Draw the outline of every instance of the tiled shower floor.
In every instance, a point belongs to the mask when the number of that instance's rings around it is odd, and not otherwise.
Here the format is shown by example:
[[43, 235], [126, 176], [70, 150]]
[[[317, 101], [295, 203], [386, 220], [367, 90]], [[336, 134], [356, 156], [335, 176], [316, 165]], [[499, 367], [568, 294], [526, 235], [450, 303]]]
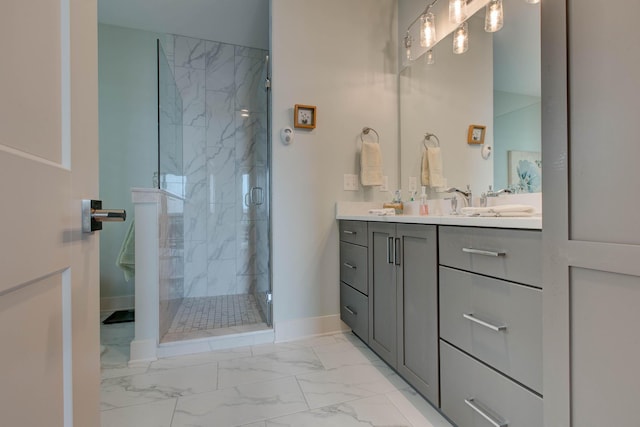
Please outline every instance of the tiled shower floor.
[[177, 312], [173, 322], [167, 333], [162, 337], [161, 342], [167, 342], [232, 334], [269, 329], [263, 318], [254, 295], [242, 294], [238, 295], [228, 295], [211, 297], [185, 298]]

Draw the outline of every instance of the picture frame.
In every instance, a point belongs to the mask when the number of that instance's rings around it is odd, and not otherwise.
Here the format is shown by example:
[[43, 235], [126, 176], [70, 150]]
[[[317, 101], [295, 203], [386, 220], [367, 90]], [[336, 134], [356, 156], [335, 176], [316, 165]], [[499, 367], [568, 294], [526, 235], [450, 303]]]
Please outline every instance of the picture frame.
[[473, 124], [469, 126], [468, 133], [468, 144], [484, 144], [485, 135], [486, 131], [486, 126], [482, 125]]
[[312, 129], [316, 129], [317, 119], [317, 115], [316, 106], [296, 104], [294, 110], [294, 128]]

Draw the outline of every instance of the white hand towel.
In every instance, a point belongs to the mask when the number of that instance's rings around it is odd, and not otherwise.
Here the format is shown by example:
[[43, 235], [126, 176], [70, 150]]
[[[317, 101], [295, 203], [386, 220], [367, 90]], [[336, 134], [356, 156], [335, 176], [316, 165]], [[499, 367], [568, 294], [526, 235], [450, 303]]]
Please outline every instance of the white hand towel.
[[424, 150], [422, 154], [421, 175], [421, 185], [424, 186], [429, 186], [430, 181], [429, 178], [429, 162], [427, 150]]
[[504, 205], [489, 207], [465, 207], [461, 209], [462, 214], [468, 216], [497, 217], [531, 217], [535, 212], [535, 208], [528, 205], [517, 205]]
[[379, 186], [383, 184], [382, 156], [381, 157], [380, 143], [368, 142], [364, 141], [362, 145], [361, 156], [361, 184], [364, 186]]
[[427, 151], [428, 161], [429, 175], [430, 187], [440, 187], [445, 186], [443, 172], [442, 160], [441, 151], [440, 147], [430, 147]]

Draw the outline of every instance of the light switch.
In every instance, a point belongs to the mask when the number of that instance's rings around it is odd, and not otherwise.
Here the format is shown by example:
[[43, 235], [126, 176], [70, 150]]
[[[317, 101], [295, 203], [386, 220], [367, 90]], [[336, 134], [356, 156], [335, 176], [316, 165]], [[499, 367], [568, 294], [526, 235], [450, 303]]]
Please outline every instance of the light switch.
[[344, 174], [343, 181], [343, 189], [346, 191], [358, 191], [358, 175], [350, 174]]

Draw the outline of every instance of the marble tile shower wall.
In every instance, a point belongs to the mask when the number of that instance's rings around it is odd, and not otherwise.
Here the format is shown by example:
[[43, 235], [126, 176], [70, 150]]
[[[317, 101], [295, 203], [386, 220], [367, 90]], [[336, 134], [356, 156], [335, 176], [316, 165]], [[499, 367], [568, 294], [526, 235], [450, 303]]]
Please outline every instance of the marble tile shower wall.
[[172, 36], [173, 49], [166, 49], [183, 103], [183, 167], [186, 195], [184, 218], [185, 256], [185, 274], [184, 297], [198, 297], [252, 293], [268, 285], [268, 200], [266, 191], [267, 181], [267, 100], [264, 85], [267, 51], [179, 36]]

